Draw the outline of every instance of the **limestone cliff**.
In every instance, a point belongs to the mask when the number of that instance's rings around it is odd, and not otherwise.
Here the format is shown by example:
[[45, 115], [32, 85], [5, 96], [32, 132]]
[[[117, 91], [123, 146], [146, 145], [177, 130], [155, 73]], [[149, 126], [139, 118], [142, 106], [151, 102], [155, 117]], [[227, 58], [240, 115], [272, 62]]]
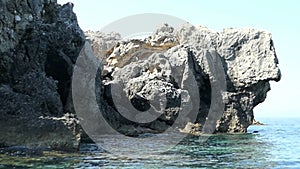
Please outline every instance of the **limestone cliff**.
[[[281, 76], [271, 34], [267, 32], [253, 29], [225, 29], [221, 32], [215, 32], [201, 26], [197, 27], [188, 24], [181, 27], [176, 30], [166, 24], [160, 28], [151, 36], [142, 40], [135, 39], [126, 41], [120, 41], [118, 36], [114, 38], [115, 34], [95, 36], [96, 32], [87, 32], [86, 34], [91, 40], [92, 46], [97, 46], [93, 51], [101, 57], [104, 66], [103, 83], [105, 88], [103, 98], [113, 107], [117, 114], [119, 110], [134, 113], [123, 114], [127, 119], [120, 118], [115, 120], [127, 125], [138, 126], [137, 133], [142, 133], [145, 127], [155, 131], [162, 132], [174, 123], [179, 116], [186, 124], [194, 123], [200, 124], [201, 128], [198, 127], [201, 132], [224, 132], [228, 133], [239, 132], [246, 132], [248, 126], [252, 124], [254, 107], [265, 100], [267, 93], [270, 89], [269, 80], [279, 81]], [[115, 39], [115, 45], [103, 56], [104, 47], [99, 54], [99, 46], [104, 39]], [[146, 116], [149, 111], [153, 114], [152, 123], [140, 117]], [[197, 112], [197, 116], [190, 117], [192, 112]], [[137, 111], [129, 108], [130, 103]], [[184, 118], [179, 114], [183, 112], [186, 113]]]
[[[247, 128], [253, 121], [253, 108], [265, 100], [267, 93], [270, 89], [269, 80], [280, 80], [280, 72], [273, 42], [270, 34], [264, 31], [249, 29], [226, 29], [221, 32], [214, 32], [204, 27], [185, 25], [177, 29], [164, 25], [151, 36], [145, 39], [122, 41], [120, 35], [116, 33], [107, 35], [100, 32], [89, 31], [86, 34], [103, 66], [99, 70], [96, 81], [98, 106], [94, 106], [91, 110], [100, 108], [107, 121], [115, 130], [126, 135], [135, 136], [145, 132], [160, 133], [177, 124], [177, 131], [200, 134], [204, 132], [210, 133], [217, 132], [246, 132]], [[84, 34], [78, 25], [76, 17], [72, 10], [73, 4], [58, 5], [55, 0], [0, 0], [0, 147], [22, 145], [32, 147], [60, 149], [76, 149], [83, 137], [81, 128], [78, 123], [72, 102], [71, 82], [75, 63], [86, 41]], [[100, 124], [92, 130], [104, 130]], [[81, 99], [83, 104], [89, 105], [88, 99]], [[84, 84], [84, 78], [74, 81]], [[88, 58], [92, 60], [97, 58]]]

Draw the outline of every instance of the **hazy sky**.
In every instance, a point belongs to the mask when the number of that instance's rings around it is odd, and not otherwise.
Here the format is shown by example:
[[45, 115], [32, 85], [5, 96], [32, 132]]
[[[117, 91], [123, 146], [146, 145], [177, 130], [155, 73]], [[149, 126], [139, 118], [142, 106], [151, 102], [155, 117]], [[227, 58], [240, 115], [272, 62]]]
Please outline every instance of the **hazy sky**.
[[267, 100], [255, 108], [255, 117], [286, 116], [300, 116], [300, 98], [300, 92], [297, 87], [300, 85], [300, 58], [298, 50], [300, 46], [300, 1], [296, 0], [253, 0], [249, 1], [233, 0], [207, 0], [203, 1], [199, 0], [125, 0], [109, 0], [105, 1], [97, 0], [58, 0], [59, 3], [73, 2], [74, 6], [74, 10], [77, 15], [80, 25], [83, 30], [98, 30], [110, 23], [127, 16], [144, 13], [159, 13], [171, 15], [187, 21], [195, 25], [203, 25], [215, 31], [220, 31], [224, 28], [230, 27], [237, 28], [248, 27], [266, 30], [272, 34], [279, 61], [279, 66], [282, 73], [282, 79], [279, 83], [272, 82], [271, 85], [272, 90], [268, 93]]

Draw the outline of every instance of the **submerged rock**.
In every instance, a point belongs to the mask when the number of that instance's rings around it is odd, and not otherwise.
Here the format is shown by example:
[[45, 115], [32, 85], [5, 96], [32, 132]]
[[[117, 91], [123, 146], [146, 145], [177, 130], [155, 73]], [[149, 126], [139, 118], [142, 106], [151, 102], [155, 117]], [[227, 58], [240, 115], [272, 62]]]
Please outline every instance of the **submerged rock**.
[[265, 124], [261, 122], [254, 119], [253, 120], [252, 125], [260, 125], [258, 126], [262, 125], [266, 125]]
[[179, 129], [180, 132], [187, 133], [193, 135], [200, 135], [201, 133], [201, 124], [197, 123], [195, 124], [190, 122], [189, 121], [183, 129]]
[[67, 113], [68, 99], [73, 66], [85, 40], [84, 34], [77, 24], [76, 15], [72, 12], [73, 4], [58, 5], [55, 0], [33, 0], [19, 1], [13, 0], [9, 1], [5, 0], [0, 0], [0, 9], [1, 13], [0, 20], [0, 125], [0, 146], [12, 146], [19, 145], [33, 147], [60, 149], [68, 150], [78, 148], [80, 132], [77, 120], [74, 115]]
[[[114, 119], [119, 124], [130, 124], [137, 127], [148, 128], [162, 132], [175, 123], [181, 113], [186, 114], [179, 119], [183, 122], [177, 127], [184, 128], [185, 124], [197, 123], [202, 127], [200, 131], [208, 133], [217, 132], [227, 133], [240, 132], [246, 132], [248, 126], [252, 124], [253, 118], [253, 108], [264, 101], [270, 88], [269, 80], [279, 81], [281, 76], [271, 34], [264, 31], [252, 29], [225, 29], [221, 32], [214, 32], [204, 27], [196, 27], [188, 24], [181, 27], [176, 30], [165, 24], [151, 36], [143, 40], [134, 39], [125, 41], [118, 41], [115, 37], [115, 45], [106, 50], [105, 55], [94, 48], [94, 52], [102, 57], [104, 66], [103, 75], [104, 92], [103, 98], [114, 110], [113, 115], [127, 117]], [[89, 32], [87, 36], [92, 40], [92, 46], [99, 46], [98, 42], [103, 42], [102, 37]], [[157, 128], [152, 125], [158, 122], [162, 124]], [[192, 115], [196, 111], [196, 116]]]

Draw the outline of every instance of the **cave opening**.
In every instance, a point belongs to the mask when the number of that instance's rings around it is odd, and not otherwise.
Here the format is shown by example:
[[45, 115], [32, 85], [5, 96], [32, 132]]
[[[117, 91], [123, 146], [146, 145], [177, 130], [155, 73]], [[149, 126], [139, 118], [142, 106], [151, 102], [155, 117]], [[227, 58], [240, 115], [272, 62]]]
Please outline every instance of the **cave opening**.
[[[60, 56], [60, 54], [55, 52], [49, 52], [47, 56], [47, 57], [45, 65], [45, 70], [46, 74], [48, 77], [52, 77], [53, 79], [58, 81], [58, 88], [57, 90], [60, 96], [63, 106], [65, 106], [67, 102], [67, 99], [69, 94], [71, 82], [70, 65], [64, 58], [65, 57]], [[51, 50], [54, 51], [56, 50]]]

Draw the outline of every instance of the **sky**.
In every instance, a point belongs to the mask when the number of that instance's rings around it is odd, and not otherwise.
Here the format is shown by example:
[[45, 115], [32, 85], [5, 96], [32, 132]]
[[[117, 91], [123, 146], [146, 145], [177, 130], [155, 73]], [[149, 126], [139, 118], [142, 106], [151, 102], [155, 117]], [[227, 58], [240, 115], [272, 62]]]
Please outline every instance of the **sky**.
[[264, 117], [300, 117], [300, 92], [298, 89], [300, 82], [299, 76], [300, 72], [300, 56], [296, 49], [300, 49], [300, 1], [296, 0], [253, 0], [249, 1], [231, 0], [222, 1], [218, 0], [158, 0], [110, 0], [106, 1], [98, 0], [58, 0], [58, 3], [63, 4], [69, 2], [74, 3], [74, 10], [77, 15], [80, 27], [84, 30], [100, 30], [104, 27], [113, 22], [124, 17], [144, 13], [157, 13], [170, 15], [185, 20], [194, 25], [203, 25], [214, 31], [221, 31], [225, 28], [231, 27], [234, 28], [253, 28], [265, 30], [273, 34], [272, 35], [282, 75], [281, 81], [277, 82], [271, 82], [271, 91], [269, 92], [266, 100], [254, 109], [254, 113], [257, 118]]

